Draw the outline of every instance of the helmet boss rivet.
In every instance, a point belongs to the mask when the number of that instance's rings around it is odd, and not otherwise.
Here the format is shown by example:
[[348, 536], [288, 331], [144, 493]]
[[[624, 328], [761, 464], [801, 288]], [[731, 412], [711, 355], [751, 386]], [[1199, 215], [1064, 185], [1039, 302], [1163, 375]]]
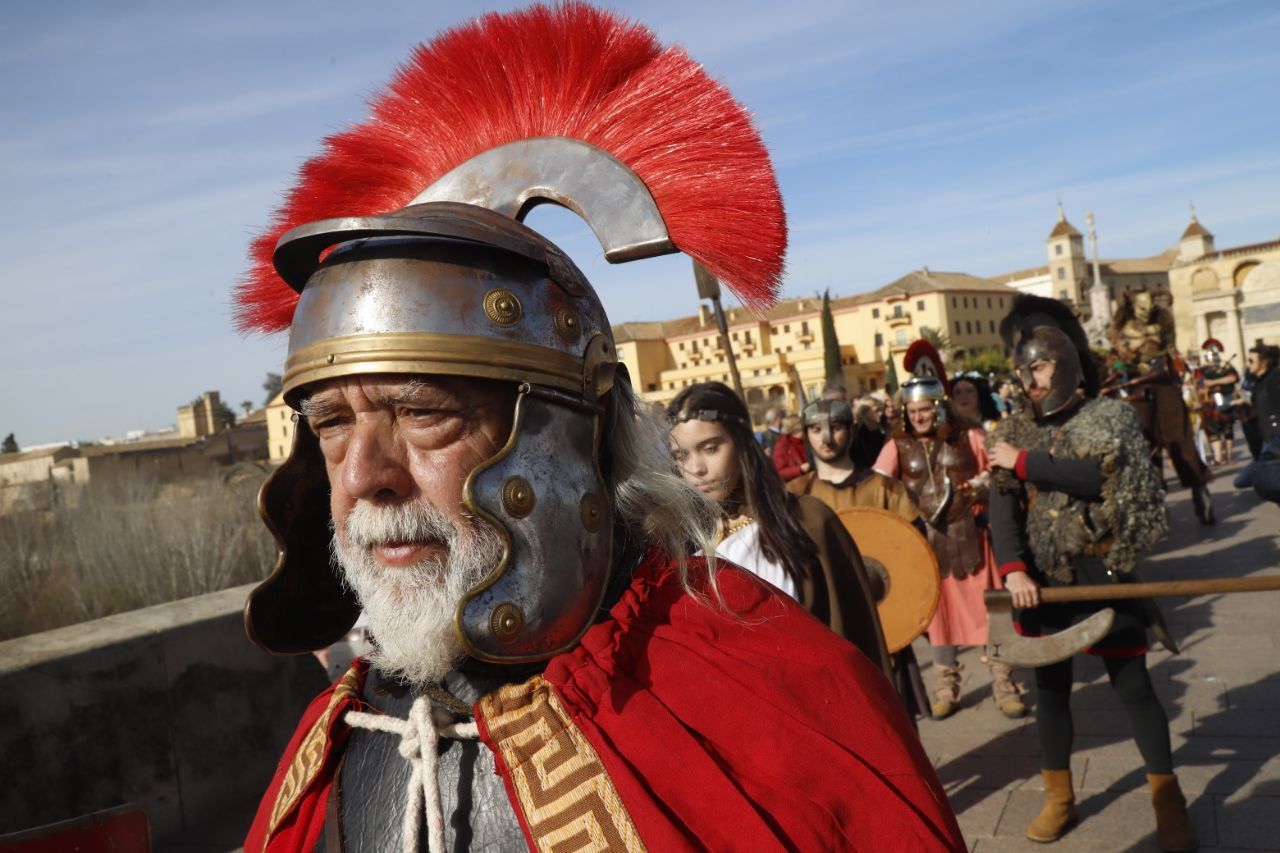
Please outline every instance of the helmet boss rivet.
[[506, 479], [503, 485], [501, 495], [502, 505], [507, 514], [516, 518], [523, 518], [531, 512], [535, 503], [535, 494], [532, 486], [524, 477], [513, 476]]
[[583, 526], [586, 530], [594, 532], [599, 526], [602, 514], [601, 502], [597, 496], [591, 493], [586, 493], [580, 501], [580, 515]]
[[490, 620], [490, 627], [493, 635], [503, 642], [511, 642], [519, 635], [523, 627], [524, 621], [523, 613], [520, 608], [509, 602], [498, 605], [493, 611]]
[[514, 292], [505, 288], [494, 288], [485, 295], [483, 306], [487, 317], [498, 326], [507, 327], [514, 325], [521, 319], [523, 312], [521, 302]]

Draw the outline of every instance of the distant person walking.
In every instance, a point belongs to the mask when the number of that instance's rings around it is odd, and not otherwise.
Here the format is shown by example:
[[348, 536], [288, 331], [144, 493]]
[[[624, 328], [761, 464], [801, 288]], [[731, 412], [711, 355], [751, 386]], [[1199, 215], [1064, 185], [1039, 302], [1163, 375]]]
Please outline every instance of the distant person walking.
[[809, 471], [811, 467], [802, 435], [801, 419], [795, 415], [788, 415], [782, 419], [782, 430], [773, 448], [772, 457], [774, 465], [784, 482], [792, 480]]

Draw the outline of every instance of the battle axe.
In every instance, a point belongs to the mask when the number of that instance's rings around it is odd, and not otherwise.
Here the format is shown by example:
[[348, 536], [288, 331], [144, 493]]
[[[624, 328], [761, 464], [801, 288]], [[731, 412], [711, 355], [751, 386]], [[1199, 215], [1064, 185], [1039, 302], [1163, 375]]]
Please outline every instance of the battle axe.
[[[989, 590], [984, 594], [989, 618], [988, 658], [1011, 666], [1032, 667], [1046, 666], [1069, 658], [1099, 641], [1109, 632], [1114, 618], [1114, 610], [1105, 608], [1067, 629], [1045, 637], [1028, 637], [1017, 634], [1013, 627], [1011, 594], [1003, 590]], [[1091, 601], [1280, 590], [1280, 575], [1263, 577], [1130, 583], [1040, 588], [1041, 603]]]

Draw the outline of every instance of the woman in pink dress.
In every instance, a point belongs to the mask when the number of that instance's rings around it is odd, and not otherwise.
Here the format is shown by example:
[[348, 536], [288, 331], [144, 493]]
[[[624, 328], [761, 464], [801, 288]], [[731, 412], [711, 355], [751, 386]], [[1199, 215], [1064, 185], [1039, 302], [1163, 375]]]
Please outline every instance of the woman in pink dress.
[[[935, 687], [931, 711], [934, 719], [945, 719], [956, 710], [960, 697], [960, 669], [957, 650], [962, 646], [986, 646], [988, 631], [984, 591], [1001, 588], [987, 534], [977, 523], [986, 507], [990, 475], [982, 428], [958, 416], [947, 397], [945, 382], [936, 376], [915, 376], [903, 385], [903, 426], [885, 444], [874, 466], [882, 474], [901, 479], [916, 499], [926, 525], [928, 539], [937, 556], [941, 575], [939, 606], [927, 632], [934, 651]], [[984, 660], [991, 671], [995, 704], [1009, 718], [1020, 718], [1028, 712], [1020, 697], [1024, 688], [1012, 681], [1009, 667]]]

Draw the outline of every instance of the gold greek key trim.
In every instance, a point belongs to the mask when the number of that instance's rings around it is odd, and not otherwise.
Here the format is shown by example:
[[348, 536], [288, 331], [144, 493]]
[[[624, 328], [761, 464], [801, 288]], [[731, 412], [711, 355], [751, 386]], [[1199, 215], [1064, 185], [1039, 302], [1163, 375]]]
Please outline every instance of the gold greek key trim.
[[643, 851], [645, 847], [596, 751], [577, 728], [550, 686], [538, 675], [524, 683], [505, 686], [479, 700], [478, 709], [492, 741], [506, 765], [527, 826], [538, 850], [547, 853], [572, 853], [576, 851]]
[[579, 394], [583, 392], [583, 364], [581, 359], [554, 349], [533, 344], [479, 336], [425, 332], [396, 332], [351, 335], [325, 339], [289, 354], [282, 383], [286, 393], [305, 384], [340, 376], [375, 373], [411, 373], [456, 375], [540, 384]]
[[292, 811], [306, 790], [318, 775], [322, 767], [324, 754], [328, 741], [328, 730], [332, 716], [337, 706], [346, 699], [359, 697], [362, 678], [358, 670], [353, 666], [344, 675], [331, 697], [326, 709], [313, 725], [299, 747], [277, 794], [265, 836], [267, 842], [273, 836], [281, 823]]

